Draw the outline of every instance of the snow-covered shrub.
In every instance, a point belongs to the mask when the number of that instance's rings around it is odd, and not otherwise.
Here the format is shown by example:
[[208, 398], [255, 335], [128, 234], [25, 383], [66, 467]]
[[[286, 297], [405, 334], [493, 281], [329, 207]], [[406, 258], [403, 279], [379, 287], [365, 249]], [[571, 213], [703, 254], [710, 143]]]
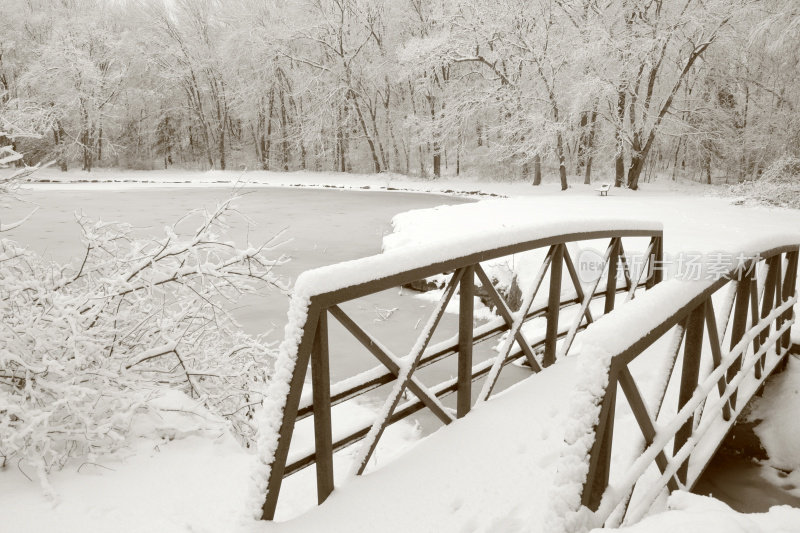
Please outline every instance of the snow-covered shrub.
[[732, 192], [755, 202], [760, 203], [785, 207], [800, 208], [800, 158], [791, 156], [784, 156], [776, 161], [764, 171], [758, 180], [746, 182], [737, 185], [732, 188]]
[[[0, 176], [0, 195], [6, 195], [16, 192], [20, 182], [22, 181], [39, 168], [39, 165], [32, 167], [24, 166], [11, 173]], [[22, 159], [23, 155], [15, 151], [9, 144], [5, 146], [0, 146], [0, 169], [5, 169], [18, 162]], [[0, 138], [8, 134], [0, 130]]]
[[[263, 338], [244, 335], [229, 313], [230, 305], [242, 295], [279, 285], [271, 268], [284, 260], [266, 257], [272, 246], [238, 248], [218, 237], [232, 211], [230, 199], [213, 212], [194, 212], [166, 230], [163, 239], [136, 239], [129, 225], [79, 219], [85, 251], [79, 261], [63, 266], [46, 261], [9, 240], [0, 239], [0, 465], [11, 459], [22, 459], [34, 467], [44, 483], [46, 472], [62, 466], [70, 457], [91, 457], [120, 449], [135, 413], [157, 408], [147, 402], [169, 388], [181, 390], [214, 413], [227, 417], [235, 434], [249, 442], [254, 432], [250, 419], [273, 362], [272, 346]], [[194, 220], [200, 223], [190, 234], [180, 230]]]

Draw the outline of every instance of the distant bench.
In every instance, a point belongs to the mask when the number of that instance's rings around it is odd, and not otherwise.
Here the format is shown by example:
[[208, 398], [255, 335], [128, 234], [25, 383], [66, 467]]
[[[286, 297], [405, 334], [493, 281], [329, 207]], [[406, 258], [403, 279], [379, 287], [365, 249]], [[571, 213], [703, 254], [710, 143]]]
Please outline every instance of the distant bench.
[[609, 183], [605, 183], [596, 188], [595, 190], [599, 192], [601, 197], [602, 196], [607, 196], [611, 185]]

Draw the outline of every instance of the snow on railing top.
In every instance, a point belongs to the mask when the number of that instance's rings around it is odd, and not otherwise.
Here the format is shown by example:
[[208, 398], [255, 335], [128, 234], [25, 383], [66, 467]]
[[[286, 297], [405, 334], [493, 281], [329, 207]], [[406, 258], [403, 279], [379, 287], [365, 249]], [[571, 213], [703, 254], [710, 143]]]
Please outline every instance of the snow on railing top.
[[[553, 512], [549, 520], [558, 524], [566, 531], [596, 527], [596, 517], [575, 498], [575, 492], [567, 489], [584, 482], [589, 468], [589, 456], [594, 440], [594, 431], [599, 419], [602, 401], [608, 382], [613, 358], [624, 356], [639, 340], [652, 333], [658, 335], [664, 332], [656, 331], [678, 312], [704, 300], [712, 293], [728, 282], [735, 274], [737, 266], [733, 265], [728, 271], [728, 277], [721, 276], [717, 279], [687, 280], [675, 279], [665, 280], [600, 320], [593, 323], [584, 331], [578, 356], [578, 387], [571, 400], [569, 424], [565, 431], [565, 439], [569, 447], [568, 452], [560, 457], [558, 470], [561, 474], [555, 481], [556, 489], [553, 496], [566, 495], [562, 502], [553, 504]], [[738, 251], [730, 254], [741, 259], [754, 259], [769, 257], [789, 249], [796, 249], [800, 241], [800, 232], [766, 236], [745, 242]], [[703, 265], [706, 269], [715, 262], [711, 255], [703, 258]]]
[[[438, 238], [432, 237], [429, 243], [397, 247], [378, 255], [335, 264], [304, 272], [297, 278], [290, 303], [287, 323], [271, 380], [267, 386], [258, 422], [258, 446], [260, 466], [254, 473], [253, 510], [258, 517], [278, 444], [283, 415], [300, 346], [307, 320], [317, 320], [309, 315], [311, 299], [378, 280], [397, 281], [393, 278], [402, 273], [410, 273], [414, 280], [430, 274], [420, 273], [427, 268], [447, 270], [446, 266], [466, 265], [510, 254], [520, 250], [546, 246], [555, 242], [565, 242], [609, 236], [639, 235], [644, 236], [662, 234], [663, 226], [660, 222], [641, 219], [620, 219], [597, 217], [588, 217], [578, 220], [561, 220], [547, 223], [529, 224], [498, 224], [496, 219], [486, 231], [455, 237], [451, 231]], [[437, 228], [431, 228], [431, 234], [436, 235]], [[351, 292], [347, 299], [359, 296]], [[377, 291], [370, 289], [364, 295]]]
[[581, 234], [635, 232], [645, 235], [661, 232], [664, 226], [658, 221], [639, 219], [615, 219], [596, 217], [577, 220], [562, 220], [546, 223], [528, 224], [497, 224], [496, 221], [482, 231], [456, 235], [448, 231], [437, 237], [437, 227], [430, 228], [431, 236], [425, 243], [410, 243], [405, 246], [394, 247], [380, 254], [325, 266], [304, 272], [297, 278], [293, 292], [308, 298], [426, 267], [488, 252], [481, 260], [502, 256], [508, 253], [505, 248], [531, 244], [530, 248], [536, 248], [536, 241], [560, 238], [561, 242], [595, 237], [581, 237]]
[[[613, 354], [620, 354], [629, 348], [645, 334], [653, 330], [674, 313], [690, 304], [695, 299], [700, 301], [703, 293], [716, 284], [725, 283], [725, 277], [720, 275], [718, 279], [686, 280], [678, 279], [666, 280], [647, 291], [628, 304], [619, 308], [612, 314], [588, 328], [584, 333], [582, 339], [582, 354], [589, 350]], [[800, 233], [788, 233], [783, 235], [773, 235], [748, 242], [737, 251], [729, 252], [735, 258], [755, 258], [773, 256], [778, 250], [795, 247], [800, 243]], [[726, 263], [713, 256], [703, 256], [701, 267], [714, 272], [713, 264], [730, 265], [729, 274], [734, 274], [737, 266]]]

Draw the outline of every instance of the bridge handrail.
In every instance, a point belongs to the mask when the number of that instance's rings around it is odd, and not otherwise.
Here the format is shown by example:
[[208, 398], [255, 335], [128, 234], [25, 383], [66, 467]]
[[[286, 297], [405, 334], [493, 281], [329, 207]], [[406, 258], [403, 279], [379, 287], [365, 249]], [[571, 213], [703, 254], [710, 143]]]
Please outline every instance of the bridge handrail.
[[591, 219], [585, 220], [533, 225], [522, 225], [481, 233], [479, 238], [469, 236], [431, 242], [421, 246], [405, 246], [367, 257], [333, 264], [306, 271], [298, 276], [293, 291], [326, 307], [399, 286], [444, 272], [451, 271], [481, 262], [556, 244], [614, 237], [663, 237], [663, 225], [659, 222], [649, 220], [613, 219]]
[[[771, 238], [769, 248], [748, 247], [740, 256], [747, 258], [744, 264], [732, 267], [719, 279], [695, 281], [670, 280], [662, 283], [586, 331], [580, 356], [586, 366], [582, 390], [596, 395], [594, 413], [574, 422], [573, 429], [575, 454], [589, 453], [588, 471], [583, 486], [582, 505], [592, 512], [594, 524], [618, 525], [623, 519], [635, 521], [645, 512], [663, 489], [691, 488], [699, 474], [689, 477], [688, 466], [699, 439], [722, 414], [725, 435], [755, 390], [741, 391], [739, 386], [752, 370], [759, 385], [783, 362], [792, 348], [790, 328], [794, 322], [793, 307], [798, 301], [796, 289], [800, 238], [796, 235]], [[670, 330], [675, 331], [670, 353], [673, 367], [683, 344], [684, 350], [676, 413], [664, 412], [664, 399], [669, 383], [664, 382], [654, 412], [650, 413], [628, 365]], [[644, 440], [645, 448], [619, 481], [610, 486], [611, 455], [618, 385], [622, 391]], [[635, 508], [628, 510], [639, 476], [655, 462], [661, 475], [646, 493], [637, 495]], [[711, 348], [712, 370], [708, 376], [698, 379], [705, 334]], [[715, 312], [712, 297], [728, 284], [731, 290], [719, 314]], [[756, 277], [756, 264], [762, 264], [767, 268], [762, 283]], [[669, 422], [660, 425], [659, 414], [674, 415]], [[715, 387], [720, 397], [707, 404]], [[674, 444], [672, 454], [664, 449], [671, 440]], [[722, 346], [727, 340], [730, 344], [727, 350]], [[589, 434], [591, 441], [579, 437]]]
[[[451, 239], [423, 246], [398, 248], [382, 254], [306, 271], [297, 278], [290, 305], [289, 319], [272, 378], [265, 395], [259, 427], [259, 449], [265, 477], [266, 499], [262, 507], [262, 519], [273, 519], [282, 478], [316, 461], [318, 501], [322, 502], [333, 489], [333, 451], [365, 436], [369, 447], [359, 461], [361, 474], [385, 426], [426, 406], [446, 424], [453, 419], [439, 401], [440, 396], [456, 391], [459, 418], [470, 409], [471, 381], [487, 374], [489, 395], [500, 368], [523, 355], [533, 369], [555, 362], [557, 339], [566, 337], [566, 353], [576, 333], [593, 320], [587, 306], [595, 297], [605, 297], [606, 312], [613, 308], [616, 293], [626, 291], [630, 300], [639, 286], [650, 287], [661, 280], [661, 271], [651, 267], [663, 258], [662, 224], [650, 221], [599, 219], [505, 228], [470, 238]], [[337, 306], [347, 301], [436, 275], [453, 272], [442, 300], [438, 304], [416, 346], [406, 358], [396, 358], [358, 326]], [[351, 382], [348, 389], [331, 391], [327, 331], [327, 315], [333, 316], [388, 369], [366, 383]], [[479, 263], [508, 255], [550, 247], [524, 312], [513, 314], [494, 288]], [[395, 380], [394, 403], [387, 402], [385, 416], [366, 428], [360, 428], [343, 440], [332, 441], [330, 406], [355, 394]], [[513, 342], [509, 341], [507, 352], [490, 364], [472, 364], [472, 346], [476, 339], [472, 321], [472, 298], [476, 274], [495, 302], [503, 322], [488, 328], [496, 335], [510, 330], [520, 349], [512, 353]], [[604, 260], [609, 270], [604, 290], [596, 294], [599, 278], [589, 294], [584, 294], [566, 243], [611, 238]], [[412, 376], [416, 367], [455, 353], [459, 360], [458, 379], [427, 389]], [[443, 346], [426, 347], [457, 285], [461, 292], [458, 336]], [[315, 451], [287, 466], [288, 452], [295, 421], [314, 412]], [[647, 255], [651, 268], [645, 280], [631, 278], [622, 246], [622, 237], [650, 237]], [[525, 320], [545, 314], [548, 318], [545, 338], [531, 344], [518, 329]], [[578, 304], [582, 306], [576, 321], [568, 331], [559, 330], [558, 319], [560, 307]], [[550, 295], [547, 305], [533, 310], [531, 303], [548, 268], [550, 272]], [[561, 301], [561, 277], [565, 264], [578, 296]], [[301, 405], [303, 386], [310, 361], [312, 390], [311, 405]], [[407, 386], [419, 399], [398, 406], [400, 395]], [[617, 259], [623, 265], [625, 287], [617, 289]], [[543, 358], [538, 361], [533, 352], [535, 346], [544, 346]]]

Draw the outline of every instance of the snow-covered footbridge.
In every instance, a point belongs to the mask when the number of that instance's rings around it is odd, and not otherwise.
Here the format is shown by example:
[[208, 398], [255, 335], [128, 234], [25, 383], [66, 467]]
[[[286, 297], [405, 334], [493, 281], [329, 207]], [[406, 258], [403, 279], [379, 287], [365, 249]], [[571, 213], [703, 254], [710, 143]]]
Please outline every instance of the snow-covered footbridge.
[[[692, 487], [750, 397], [796, 347], [790, 340], [800, 244], [791, 238], [766, 240], [736, 253], [700, 258], [695, 276], [664, 281], [663, 232], [659, 223], [606, 220], [508, 228], [476, 238], [394, 249], [379, 255], [309, 271], [298, 277], [289, 313], [289, 322], [260, 420], [262, 519], [275, 519], [284, 480], [309, 467], [315, 471], [318, 507], [297, 518], [268, 526], [283, 531], [570, 531], [637, 520], [671, 489]], [[423, 280], [442, 280], [427, 323], [407, 324], [408, 347], [398, 354], [352, 317], [347, 308], [359, 299]], [[424, 409], [445, 427], [388, 464], [374, 467], [387, 427]], [[331, 385], [331, 361], [358, 348], [374, 357], [380, 365]], [[379, 403], [378, 415], [367, 421], [337, 418], [338, 405], [366, 399]], [[305, 419], [313, 426], [313, 447], [291, 446], [296, 425]], [[503, 280], [501, 267], [510, 261], [520, 261], [532, 273], [523, 280]], [[481, 320], [476, 312], [479, 294], [497, 313]], [[443, 332], [446, 314], [456, 314], [450, 333]], [[343, 352], [337, 345], [344, 334], [351, 337]], [[349, 449], [347, 462], [335, 459]]]

